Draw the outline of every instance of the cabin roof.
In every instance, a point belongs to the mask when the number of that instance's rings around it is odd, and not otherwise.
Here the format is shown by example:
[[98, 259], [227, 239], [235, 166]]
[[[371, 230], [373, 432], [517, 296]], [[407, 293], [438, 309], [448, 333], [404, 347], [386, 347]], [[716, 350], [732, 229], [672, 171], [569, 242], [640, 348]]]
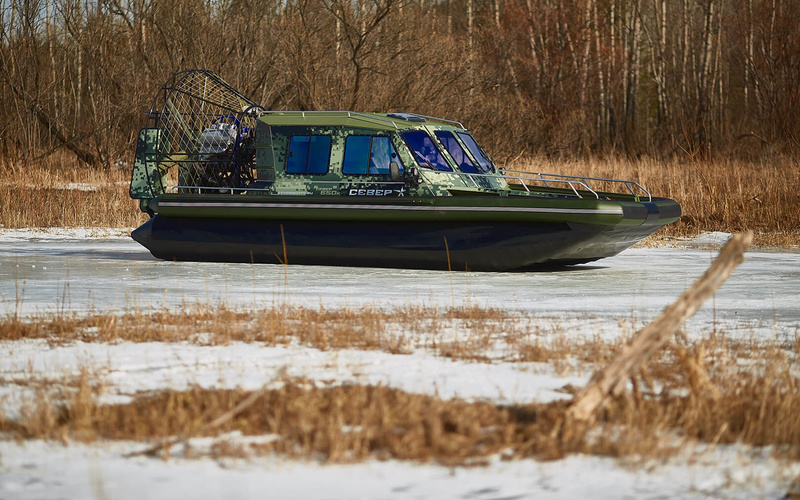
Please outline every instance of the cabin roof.
[[258, 119], [272, 126], [341, 126], [365, 129], [386, 130], [402, 130], [412, 128], [418, 128], [424, 125], [448, 126], [460, 129], [465, 129], [460, 122], [410, 113], [365, 113], [349, 111], [268, 111], [261, 115]]

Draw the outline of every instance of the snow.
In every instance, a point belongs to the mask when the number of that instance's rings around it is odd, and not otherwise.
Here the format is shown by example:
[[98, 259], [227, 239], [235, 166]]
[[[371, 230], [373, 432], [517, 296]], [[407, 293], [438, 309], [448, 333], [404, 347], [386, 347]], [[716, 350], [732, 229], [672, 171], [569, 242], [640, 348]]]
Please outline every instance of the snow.
[[[119, 182], [96, 183], [73, 182], [54, 185], [52, 186], [44, 186], [45, 189], [53, 189], [69, 191], [84, 191], [82, 192], [98, 191], [103, 188], [114, 188], [128, 185], [129, 181], [117, 181]], [[43, 189], [43, 185], [31, 183], [27, 183], [21, 186], [28, 189], [37, 190]], [[1, 181], [0, 184], [4, 184]], [[35, 231], [39, 229], [34, 229]]]
[[706, 232], [696, 237], [684, 240], [686, 244], [697, 246], [707, 245], [710, 246], [720, 246], [725, 244], [732, 235], [730, 233], [715, 231], [710, 232]]
[[130, 236], [131, 230], [118, 228], [106, 228], [102, 227], [92, 228], [75, 228], [54, 227], [46, 228], [0, 229], [0, 242], [5, 244], [23, 242], [35, 243], [42, 241], [62, 242], [92, 240], [109, 240], [113, 239], [122, 240], [127, 240]]
[[272, 457], [243, 460], [178, 459], [122, 458], [123, 454], [141, 449], [141, 444], [117, 443], [90, 445], [72, 443], [68, 446], [34, 441], [22, 443], [2, 442], [3, 464], [0, 468], [0, 497], [17, 499], [58, 498], [170, 499], [175, 498], [366, 499], [571, 499], [576, 498], [607, 499], [634, 498], [638, 499], [779, 498], [784, 494], [786, 482], [800, 471], [798, 466], [781, 468], [775, 460], [733, 447], [719, 448], [676, 458], [664, 463], [649, 463], [622, 465], [613, 459], [575, 455], [556, 461], [543, 462], [531, 460], [503, 461], [496, 456], [487, 467], [455, 468], [395, 461], [375, 461], [354, 465], [325, 465], [315, 462], [287, 461]]
[[[79, 342], [63, 346], [50, 347], [44, 339], [0, 343], [0, 378], [10, 381], [25, 382], [33, 372], [39, 380], [59, 380], [80, 375], [82, 369], [88, 369], [105, 387], [105, 401], [120, 402], [137, 393], [163, 389], [186, 390], [193, 386], [205, 388], [237, 388], [253, 390], [279, 383], [283, 376], [302, 377], [315, 381], [320, 385], [345, 382], [386, 386], [421, 394], [435, 394], [444, 399], [488, 400], [500, 404], [520, 404], [534, 401], [547, 402], [568, 397], [558, 390], [567, 384], [583, 386], [591, 373], [587, 372], [556, 376], [548, 365], [532, 363], [481, 363], [449, 360], [424, 351], [403, 355], [347, 349], [326, 351], [300, 346], [272, 347], [237, 342], [222, 346], [150, 343], [88, 344]], [[0, 389], [0, 397], [5, 396], [7, 413], [28, 394], [18, 386], [10, 385]]]
[[[729, 234], [708, 234], [684, 248], [636, 248], [589, 266], [549, 273], [454, 273], [377, 269], [166, 262], [155, 260], [122, 229], [86, 229], [0, 230], [0, 314], [87, 313], [99, 310], [168, 308], [223, 301], [231, 306], [254, 309], [285, 303], [310, 307], [358, 307], [369, 305], [388, 309], [416, 305], [447, 307], [473, 304], [510, 310], [537, 327], [543, 339], [561, 336], [612, 339], [630, 335], [649, 321], [704, 272]], [[0, 499], [55, 498], [250, 498], [521, 498], [778, 498], [800, 471], [800, 463], [785, 464], [771, 457], [770, 450], [730, 446], [689, 449], [662, 463], [631, 463], [593, 456], [575, 455], [553, 462], [493, 458], [487, 467], [455, 468], [395, 461], [334, 465], [266, 457], [238, 460], [186, 459], [177, 446], [171, 459], [123, 458], [123, 454], [141, 449], [143, 443], [105, 442], [90, 444], [0, 440]], [[489, 363], [452, 360], [415, 345], [404, 354], [349, 349], [324, 351], [292, 343], [281, 347], [235, 342], [224, 345], [198, 345], [191, 343], [50, 343], [44, 340], [0, 341], [0, 408], [11, 417], [31, 394], [25, 380], [60, 381], [88, 370], [105, 385], [101, 402], [125, 402], [138, 392], [191, 387], [255, 389], [280, 383], [281, 377], [304, 377], [321, 386], [349, 382], [385, 385], [410, 392], [510, 404], [564, 399], [564, 385], [584, 386], [592, 369], [581, 365], [559, 373], [548, 364], [507, 362], [502, 352], [493, 352]], [[718, 292], [685, 327], [694, 338], [722, 331], [731, 336], [793, 342], [800, 330], [800, 254], [753, 251]], [[193, 446], [210, 446], [207, 439], [191, 441]], [[461, 334], [450, 325], [444, 336]], [[221, 436], [240, 443], [242, 436]]]

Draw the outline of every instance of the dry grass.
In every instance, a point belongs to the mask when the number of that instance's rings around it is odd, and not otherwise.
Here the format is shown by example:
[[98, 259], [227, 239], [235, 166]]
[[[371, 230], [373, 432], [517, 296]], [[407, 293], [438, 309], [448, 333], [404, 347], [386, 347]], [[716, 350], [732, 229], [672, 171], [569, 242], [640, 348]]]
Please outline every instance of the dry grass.
[[[234, 407], [251, 394], [245, 391], [196, 389], [182, 392], [168, 390], [142, 395], [125, 404], [98, 405], [96, 401], [104, 386], [85, 369], [79, 377], [55, 383], [37, 385], [36, 396], [30, 400], [18, 419], [0, 418], [0, 431], [18, 439], [97, 440], [131, 440], [157, 443], [174, 436], [221, 436], [235, 431], [247, 436], [272, 436], [253, 445], [221, 440], [208, 452], [214, 456], [242, 457], [272, 453], [337, 462], [353, 462], [370, 458], [433, 461], [446, 464], [481, 464], [488, 456], [554, 458], [577, 452], [619, 457], [664, 458], [689, 441], [716, 445], [736, 442], [754, 446], [772, 446], [779, 455], [793, 459], [800, 459], [800, 393], [796, 376], [791, 373], [791, 365], [797, 361], [797, 353], [772, 345], [753, 350], [725, 339], [684, 345], [678, 341], [632, 380], [628, 394], [610, 404], [584, 438], [563, 443], [558, 432], [564, 416], [566, 402], [507, 406], [414, 394], [382, 386], [345, 385], [318, 387], [304, 380], [285, 380], [279, 388], [264, 391], [255, 403], [211, 432], [205, 425]], [[741, 355], [747, 355], [747, 366], [744, 370]], [[203, 455], [193, 450], [187, 456]]]
[[121, 314], [101, 313], [88, 315], [62, 314], [24, 317], [9, 315], [0, 320], [0, 340], [45, 339], [53, 345], [74, 341], [91, 342], [190, 342], [202, 345], [217, 345], [232, 342], [256, 342], [268, 345], [283, 345], [293, 342], [323, 350], [350, 348], [366, 350], [379, 350], [391, 353], [407, 353], [416, 348], [428, 348], [444, 356], [460, 359], [483, 360], [487, 349], [500, 343], [515, 347], [531, 340], [530, 324], [521, 314], [491, 308], [461, 307], [444, 309], [416, 306], [385, 310], [371, 306], [333, 309], [283, 305], [265, 309], [237, 310], [222, 304], [215, 306], [197, 306], [181, 310], [129, 311]]
[[693, 236], [703, 231], [742, 232], [749, 229], [755, 232], [755, 244], [759, 246], [787, 247], [800, 245], [800, 171], [794, 158], [778, 158], [768, 163], [755, 163], [736, 160], [719, 160], [707, 163], [674, 160], [662, 161], [646, 157], [636, 160], [608, 158], [572, 161], [555, 161], [546, 159], [518, 160], [512, 167], [521, 170], [607, 178], [635, 180], [648, 189], [653, 196], [672, 198], [681, 204], [683, 214], [680, 220], [657, 233], [662, 238]]
[[25, 165], [0, 163], [0, 227], [11, 228], [38, 227], [131, 227], [140, 225], [146, 218], [139, 210], [136, 201], [130, 199], [128, 192], [130, 179], [130, 170], [110, 167], [97, 169], [67, 165], [54, 160], [43, 164]]
[[[200, 304], [182, 309], [145, 310], [135, 309], [120, 313], [105, 312], [85, 315], [72, 313], [19, 316], [12, 314], [0, 318], [0, 341], [16, 341], [26, 339], [43, 339], [53, 346], [77, 341], [95, 343], [138, 342], [165, 342], [201, 345], [225, 345], [231, 342], [259, 343], [268, 347], [293, 343], [326, 351], [341, 349], [375, 350], [396, 354], [408, 354], [419, 348], [450, 359], [480, 362], [520, 362], [550, 364], [559, 373], [567, 373], [572, 365], [593, 366], [608, 363], [633, 332], [632, 326], [623, 321], [619, 323], [620, 333], [612, 341], [596, 335], [591, 337], [573, 335], [567, 321], [561, 318], [474, 306], [444, 308], [409, 305], [404, 307], [384, 309], [370, 305], [336, 308], [279, 305], [263, 309], [236, 309], [222, 303], [215, 305]], [[736, 359], [750, 359], [752, 353], [761, 353], [765, 344], [728, 341], [722, 331], [716, 342], [725, 342], [724, 349], [735, 353]], [[800, 356], [800, 337], [780, 349]]]
[[[800, 190], [800, 172], [793, 158], [778, 158], [769, 163], [756, 163], [733, 160], [720, 160], [706, 163], [673, 160], [602, 158], [599, 159], [554, 161], [546, 159], [516, 160], [508, 167], [516, 169], [598, 177], [637, 180], [654, 195], [678, 200], [684, 210], [681, 220], [662, 229], [655, 237], [661, 239], [696, 235], [703, 231], [741, 232], [749, 229], [756, 233], [755, 245], [783, 247], [800, 246]], [[85, 226], [130, 227], [137, 226], [145, 220], [136, 203], [128, 197], [129, 168], [90, 169], [76, 166], [59, 158], [47, 163], [24, 165], [0, 164], [0, 224], [7, 228], [62, 226], [69, 227]], [[77, 189], [91, 187], [91, 191]]]
[[[646, 437], [656, 431], [677, 429], [681, 437], [715, 445], [740, 442], [752, 446], [774, 446], [777, 453], [796, 460], [800, 457], [800, 420], [794, 417], [800, 409], [800, 394], [797, 377], [793, 370], [799, 360], [796, 354], [776, 344], [754, 345], [722, 340], [706, 340], [688, 345], [673, 343], [656, 363], [643, 370], [632, 382], [632, 390], [627, 398], [616, 402], [627, 432], [637, 439]], [[639, 454], [641, 442], [625, 442], [626, 448], [618, 450], [620, 454], [628, 454], [630, 446]]]
[[375, 350], [396, 354], [407, 354], [422, 348], [440, 356], [462, 361], [489, 362], [495, 361], [553, 363], [557, 373], [567, 373], [575, 363], [592, 364], [607, 362], [623, 341], [607, 342], [599, 338], [573, 338], [563, 320], [476, 306], [446, 308], [414, 306], [386, 309], [369, 306], [333, 309], [283, 305], [262, 309], [233, 309], [220, 303], [215, 306], [199, 305], [178, 310], [132, 310], [121, 314], [101, 313], [87, 315], [67, 314], [32, 316], [9, 315], [0, 319], [0, 340], [45, 339], [53, 346], [76, 341], [101, 343], [118, 342], [187, 342], [198, 345], [223, 345], [232, 342], [258, 343], [269, 346], [286, 345], [292, 342], [322, 350], [348, 349]]

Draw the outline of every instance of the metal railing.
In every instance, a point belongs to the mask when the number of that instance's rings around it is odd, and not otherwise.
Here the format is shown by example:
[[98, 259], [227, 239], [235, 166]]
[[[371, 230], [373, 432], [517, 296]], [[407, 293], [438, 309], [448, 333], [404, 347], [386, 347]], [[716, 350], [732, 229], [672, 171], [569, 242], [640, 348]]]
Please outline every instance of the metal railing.
[[462, 123], [458, 121], [430, 116], [428, 115], [423, 115], [415, 113], [408, 113], [411, 115], [427, 119], [428, 120], [440, 121], [446, 123], [448, 123], [461, 129], [466, 130]]
[[269, 115], [298, 115], [304, 118], [308, 115], [315, 115], [348, 116], [346, 117], [374, 123], [376, 121], [390, 123], [396, 129], [400, 129], [393, 119], [378, 115], [372, 115], [364, 113], [351, 111], [345, 111], [266, 111], [260, 116]]
[[[636, 181], [619, 179], [605, 178], [582, 176], [575, 176], [559, 174], [536, 173], [534, 180], [542, 182], [549, 187], [549, 182], [569, 182], [572, 188], [572, 182], [577, 182], [591, 192], [598, 198], [600, 197], [595, 190], [590, 187], [589, 182], [603, 182], [613, 184], [622, 184], [629, 191], [631, 195], [638, 198], [641, 197], [637, 193], [634, 187], [638, 189], [647, 196], [648, 201], [652, 201], [652, 196], [649, 191]], [[526, 173], [518, 171], [510, 171], [514, 173]]]
[[188, 185], [175, 185], [169, 187], [168, 190], [173, 193], [177, 192], [180, 190], [195, 191], [199, 194], [209, 191], [212, 191], [216, 194], [223, 194], [227, 193], [232, 194], [236, 192], [255, 191], [257, 190], [262, 191], [267, 191], [267, 189], [259, 188], [252, 188], [244, 187], [240, 188], [221, 186], [210, 186]]
[[[318, 115], [337, 115], [346, 116], [349, 118], [359, 119], [365, 121], [374, 121], [390, 123], [396, 129], [400, 128], [394, 118], [387, 116], [383, 116], [380, 114], [369, 114], [360, 112], [340, 110], [341, 111], [263, 111], [259, 116], [274, 114], [275, 115], [299, 115], [303, 117]], [[450, 124], [461, 129], [465, 129], [462, 123], [457, 121], [425, 115], [413, 113], [407, 113], [408, 115]]]
[[652, 197], [649, 191], [636, 181], [606, 178], [545, 173], [508, 170], [500, 168], [497, 174], [489, 173], [470, 173], [424, 169], [420, 169], [420, 173], [450, 174], [468, 178], [475, 187], [480, 187], [475, 181], [474, 177], [480, 177], [519, 181], [519, 184], [528, 192], [532, 191], [526, 182], [541, 182], [546, 187], [552, 187], [551, 183], [567, 184], [577, 197], [583, 198], [578, 189], [586, 191], [594, 195], [596, 199], [600, 199], [599, 192], [590, 186], [590, 182], [604, 182], [614, 184], [622, 184], [634, 197], [639, 197], [634, 188], [638, 188], [647, 197], [648, 201], [652, 201]]
[[[546, 187], [554, 187], [550, 184], [566, 184], [578, 198], [583, 198], [579, 191], [590, 192], [596, 199], [600, 199], [600, 194], [591, 186], [589, 182], [603, 182], [623, 185], [633, 196], [638, 198], [635, 187], [646, 195], [648, 201], [652, 201], [652, 197], [649, 191], [636, 181], [606, 178], [543, 173], [539, 172], [534, 173], [521, 171], [498, 169], [498, 173], [470, 173], [424, 169], [418, 169], [419, 175], [431, 195], [436, 196], [427, 178], [427, 174], [448, 174], [467, 178], [478, 189], [487, 187], [481, 186], [475, 181], [475, 177], [481, 178], [510, 180], [517, 181], [529, 194], [532, 190], [526, 182], [541, 182]], [[170, 186], [169, 190], [174, 193], [180, 190], [195, 191], [199, 194], [204, 192], [225, 193], [233, 194], [237, 192], [276, 192], [281, 186], [282, 182], [278, 180], [269, 187], [238, 187], [216, 186], [182, 185]], [[318, 184], [359, 185], [369, 185], [378, 183], [382, 185], [405, 185], [405, 182], [374, 180], [353, 181], [345, 180], [329, 180], [315, 179], [309, 183]]]
[[[237, 192], [260, 192], [278, 194], [277, 192], [283, 187], [281, 181], [275, 181], [270, 187], [241, 187], [215, 186], [185, 185], [175, 185], [168, 188], [171, 193], [175, 193], [181, 190], [195, 191], [199, 194], [206, 192], [212, 192], [218, 194], [224, 194], [228, 193], [233, 194]], [[315, 180], [308, 183], [319, 184], [338, 184], [347, 186], [352, 185], [374, 185], [379, 184], [382, 186], [390, 185], [405, 186], [406, 182], [396, 181], [387, 182], [379, 180], [363, 181], [331, 180]], [[291, 182], [295, 184], [296, 180]]]

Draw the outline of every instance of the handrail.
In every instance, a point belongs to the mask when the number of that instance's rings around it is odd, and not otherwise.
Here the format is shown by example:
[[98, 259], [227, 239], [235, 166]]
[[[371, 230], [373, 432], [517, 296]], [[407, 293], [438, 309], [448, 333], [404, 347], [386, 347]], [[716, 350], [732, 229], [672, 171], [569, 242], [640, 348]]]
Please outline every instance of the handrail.
[[[576, 188], [576, 186], [593, 194], [598, 199], [600, 199], [598, 192], [590, 186], [590, 181], [617, 183], [624, 185], [633, 196], [638, 196], [632, 186], [637, 187], [648, 196], [648, 201], [652, 201], [652, 196], [649, 191], [636, 181], [606, 178], [582, 176], [575, 176], [560, 174], [555, 174], [536, 172], [529, 172], [513, 170], [498, 169], [499, 174], [468, 173], [452, 171], [444, 171], [425, 169], [420, 171], [437, 173], [452, 174], [469, 177], [474, 184], [473, 176], [492, 178], [501, 178], [506, 180], [513, 179], [519, 181], [526, 192], [530, 192], [530, 188], [526, 185], [525, 180], [530, 181], [543, 182], [545, 186], [551, 187], [549, 183], [561, 183], [568, 184], [577, 197], [582, 197]], [[509, 173], [518, 175], [508, 175]]]
[[282, 114], [290, 114], [299, 115], [305, 118], [306, 114], [313, 115], [328, 114], [332, 115], [341, 114], [345, 114], [349, 118], [354, 118], [366, 121], [371, 120], [381, 121], [391, 123], [395, 129], [399, 129], [399, 128], [395, 121], [389, 118], [378, 115], [373, 115], [360, 112], [341, 110], [335, 111], [331, 110], [317, 111], [297, 111], [293, 110], [283, 111], [276, 111], [266, 111], [264, 115], [275, 114], [275, 115]]
[[[555, 174], [538, 172], [534, 173], [511, 170], [506, 170], [506, 172], [520, 173], [538, 177], [536, 180], [543, 181], [547, 187], [547, 181], [560, 181], [565, 182], [566, 179], [574, 179], [580, 181], [580, 184], [586, 186], [590, 191], [595, 192], [589, 187], [589, 181], [606, 182], [623, 184], [633, 196], [638, 196], [631, 186], [637, 187], [648, 196], [648, 201], [652, 201], [652, 196], [649, 191], [636, 181], [619, 179], [593, 177], [585, 176], [576, 176], [561, 174]], [[547, 179], [543, 176], [548, 176], [552, 178]]]
[[458, 121], [447, 119], [436, 117], [414, 113], [408, 113], [411, 115], [416, 116], [427, 119], [444, 122], [456, 125], [458, 126], [458, 128], [466, 130], [462, 123]]
[[[527, 192], [531, 192], [528, 186], [524, 183], [524, 179], [538, 181], [542, 181], [546, 187], [550, 187], [548, 182], [559, 182], [568, 184], [577, 197], [583, 198], [573, 184], [577, 184], [585, 189], [595, 195], [596, 199], [600, 198], [598, 193], [590, 187], [584, 179], [578, 179], [574, 180], [570, 179], [545, 179], [542, 175], [551, 175], [549, 174], [536, 173], [536, 178], [516, 176], [512, 177], [520, 181]], [[520, 171], [511, 171], [511, 172], [527, 174], [526, 172]], [[557, 176], [560, 174], [551, 174]]]
[[[270, 110], [263, 113], [267, 115], [272, 114], [298, 114], [304, 118], [308, 115], [321, 115], [328, 114], [332, 115], [339, 114], [345, 114], [349, 118], [357, 118], [381, 121], [391, 123], [396, 130], [400, 128], [394, 119], [378, 114], [369, 114], [360, 112], [341, 110], [327, 110], [309, 111], [287, 110], [286, 111]], [[453, 120], [414, 113], [407, 114], [422, 118], [451, 124], [465, 130], [465, 128], [461, 122]]]
[[180, 189], [184, 189], [197, 190], [198, 192], [205, 191], [228, 192], [232, 195], [234, 191], [255, 191], [257, 190], [262, 191], [266, 191], [266, 189], [260, 188], [239, 188], [223, 186], [208, 186], [186, 185], [175, 185], [169, 187], [170, 192], [174, 192]]
[[[475, 187], [479, 187], [473, 177], [481, 177], [507, 180], [511, 179], [519, 181], [527, 193], [532, 192], [525, 181], [543, 182], [546, 187], [551, 187], [549, 183], [566, 183], [578, 198], [583, 198], [577, 189], [588, 191], [600, 200], [600, 194], [590, 186], [589, 181], [607, 182], [623, 184], [633, 196], [638, 197], [632, 186], [638, 187], [647, 195], [648, 201], [652, 201], [652, 197], [649, 191], [636, 181], [594, 177], [586, 177], [536, 172], [528, 172], [512, 170], [507, 170], [500, 168], [498, 174], [476, 173], [468, 173], [453, 171], [443, 171], [428, 169], [418, 169], [419, 177], [425, 179], [423, 183], [433, 196], [436, 196], [426, 176], [430, 173], [441, 174], [454, 174], [461, 177], [467, 177]], [[201, 191], [231, 192], [260, 191], [267, 192], [280, 185], [280, 180], [267, 188], [244, 187], [238, 188], [232, 187], [176, 185], [169, 188], [171, 192], [181, 189], [188, 189]], [[333, 180], [313, 179], [314, 184], [334, 184], [365, 185], [379, 183], [383, 185], [404, 185], [405, 182], [394, 181], [370, 180], [351, 181], [347, 180]], [[509, 173], [518, 175], [508, 175]]]
[[[188, 189], [202, 191], [229, 192], [232, 194], [236, 192], [254, 191], [267, 192], [273, 190], [276, 186], [280, 188], [280, 184], [279, 180], [269, 187], [240, 187], [214, 186], [182, 185], [169, 186], [170, 192], [175, 192], [180, 189]], [[380, 184], [383, 185], [405, 185], [405, 182], [395, 181], [391, 181], [387, 182], [374, 180], [370, 181], [356, 181], [334, 180], [316, 180], [312, 181], [316, 184], [337, 184], [360, 185]]]

